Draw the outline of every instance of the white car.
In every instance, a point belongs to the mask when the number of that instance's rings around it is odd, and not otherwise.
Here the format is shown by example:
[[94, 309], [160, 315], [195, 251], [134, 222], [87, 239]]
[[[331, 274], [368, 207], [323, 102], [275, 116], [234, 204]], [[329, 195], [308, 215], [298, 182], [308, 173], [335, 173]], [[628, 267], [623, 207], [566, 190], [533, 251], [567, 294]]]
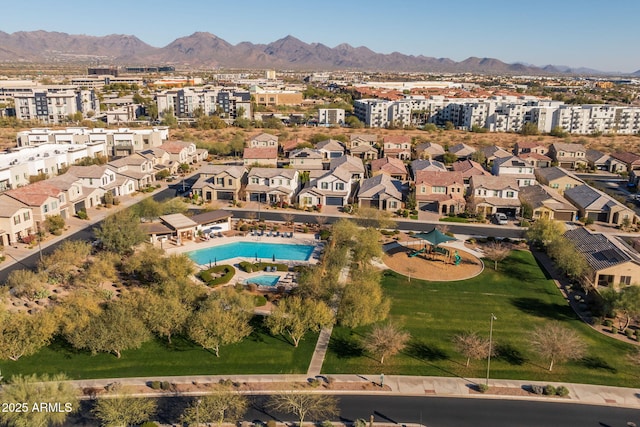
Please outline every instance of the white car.
[[495, 214], [494, 215], [494, 220], [496, 224], [501, 225], [507, 225], [508, 223], [507, 216], [503, 213], [497, 213]]

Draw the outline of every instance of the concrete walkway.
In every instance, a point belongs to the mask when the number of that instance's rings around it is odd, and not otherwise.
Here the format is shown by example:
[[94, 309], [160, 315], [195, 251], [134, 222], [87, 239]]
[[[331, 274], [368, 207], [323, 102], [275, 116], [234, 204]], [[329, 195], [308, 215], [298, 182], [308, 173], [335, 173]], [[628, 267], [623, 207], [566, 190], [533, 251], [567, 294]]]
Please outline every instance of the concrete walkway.
[[[530, 382], [518, 380], [489, 380], [489, 392], [483, 393], [475, 392], [475, 385], [485, 383], [485, 379], [474, 378], [470, 379], [454, 377], [428, 377], [384, 375], [384, 386], [380, 386], [381, 375], [325, 375], [332, 385], [328, 387], [309, 388], [308, 392], [334, 394], [420, 396], [503, 399], [514, 400], [542, 400], [563, 403], [572, 403], [623, 407], [640, 409], [640, 389], [579, 384], [548, 382]], [[267, 394], [282, 390], [282, 383], [306, 383], [310, 378], [306, 375], [231, 375], [227, 376], [199, 376], [136, 378], [71, 381], [77, 388], [102, 388], [117, 381], [125, 386], [146, 386], [150, 380], [165, 381], [175, 384], [200, 384], [215, 383], [228, 379], [239, 383], [260, 384], [260, 391], [247, 391], [246, 394]], [[548, 384], [567, 387], [569, 395], [563, 398], [523, 393], [534, 384], [544, 386]], [[166, 396], [175, 394], [155, 391], [149, 388], [149, 393], [138, 393], [147, 396]], [[207, 390], [181, 393], [185, 395], [197, 395], [206, 394]], [[273, 384], [273, 388], [265, 387], [269, 383]]]

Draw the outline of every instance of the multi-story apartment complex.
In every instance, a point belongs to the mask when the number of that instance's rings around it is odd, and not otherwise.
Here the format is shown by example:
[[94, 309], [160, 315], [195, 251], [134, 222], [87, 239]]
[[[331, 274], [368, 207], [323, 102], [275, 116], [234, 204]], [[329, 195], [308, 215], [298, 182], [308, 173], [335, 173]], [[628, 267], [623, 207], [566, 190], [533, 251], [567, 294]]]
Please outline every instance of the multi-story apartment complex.
[[172, 110], [177, 117], [194, 117], [197, 112], [201, 112], [206, 115], [218, 114], [220, 117], [228, 119], [245, 118], [251, 118], [251, 96], [249, 92], [245, 91], [214, 88], [204, 88], [184, 87], [184, 88], [161, 91], [156, 96], [158, 111], [161, 116], [167, 111]]
[[47, 86], [49, 87], [34, 88], [14, 94], [15, 110], [16, 116], [19, 120], [32, 121], [38, 121], [50, 124], [58, 124], [67, 122], [70, 116], [81, 113], [84, 118], [99, 112], [100, 110], [99, 100], [93, 90], [79, 90], [72, 86]]
[[322, 125], [343, 124], [345, 120], [345, 109], [332, 108], [328, 109], [326, 108], [322, 108], [318, 110], [319, 117], [318, 118], [318, 123]]

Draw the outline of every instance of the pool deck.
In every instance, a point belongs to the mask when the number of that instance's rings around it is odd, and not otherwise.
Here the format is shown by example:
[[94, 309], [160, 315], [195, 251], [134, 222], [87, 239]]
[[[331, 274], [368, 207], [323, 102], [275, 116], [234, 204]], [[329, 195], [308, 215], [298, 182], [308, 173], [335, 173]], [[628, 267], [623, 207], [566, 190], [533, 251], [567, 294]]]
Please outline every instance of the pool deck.
[[[290, 238], [269, 236], [254, 236], [247, 234], [244, 236], [220, 237], [210, 238], [209, 240], [185, 241], [182, 245], [166, 244], [163, 246], [169, 246], [164, 248], [167, 254], [179, 254], [237, 242], [270, 243], [308, 245], [313, 245], [314, 249], [308, 261], [276, 259], [276, 263], [283, 263], [288, 265], [290, 269], [295, 266], [300, 265], [312, 265], [317, 263], [324, 245], [324, 242], [317, 240], [313, 234], [295, 233], [294, 237]], [[249, 273], [242, 271], [239, 267], [239, 263], [243, 261], [252, 262], [256, 262], [255, 257], [237, 257], [218, 261], [218, 264], [232, 264], [236, 269], [236, 273], [230, 285], [238, 283], [245, 283], [247, 279], [266, 274], [281, 276], [276, 286], [260, 286], [260, 290], [276, 290], [277, 286], [282, 285], [289, 289], [296, 284], [296, 274], [290, 271], [280, 271], [272, 272], [260, 271]], [[258, 258], [258, 261], [272, 263], [272, 258]], [[208, 264], [198, 265], [198, 268], [205, 269], [210, 268]]]

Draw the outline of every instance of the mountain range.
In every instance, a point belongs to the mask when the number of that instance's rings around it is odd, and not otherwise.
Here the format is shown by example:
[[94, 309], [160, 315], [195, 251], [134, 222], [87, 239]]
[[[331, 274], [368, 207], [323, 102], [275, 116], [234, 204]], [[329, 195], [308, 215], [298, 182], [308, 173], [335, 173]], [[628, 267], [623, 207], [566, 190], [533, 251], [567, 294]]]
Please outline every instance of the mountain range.
[[[604, 74], [600, 71], [583, 68], [574, 69], [564, 66], [551, 66], [540, 67], [521, 63], [509, 64], [494, 58], [483, 58], [471, 57], [459, 62], [446, 58], [408, 55], [397, 52], [386, 54], [377, 53], [366, 47], [354, 47], [345, 43], [332, 48], [320, 43], [306, 43], [290, 35], [268, 44], [258, 44], [243, 42], [234, 45], [211, 33], [197, 32], [189, 36], [179, 38], [162, 48], [154, 47], [131, 35], [110, 35], [104, 36], [72, 35], [60, 32], [37, 31], [8, 33], [0, 31], [0, 62], [25, 62], [38, 63], [55, 62], [124, 65], [173, 65], [177, 67], [206, 68], [237, 68], [258, 69], [271, 68], [297, 70], [348, 70], [432, 72], [547, 75], [552, 74]], [[632, 75], [640, 75], [640, 69]]]

